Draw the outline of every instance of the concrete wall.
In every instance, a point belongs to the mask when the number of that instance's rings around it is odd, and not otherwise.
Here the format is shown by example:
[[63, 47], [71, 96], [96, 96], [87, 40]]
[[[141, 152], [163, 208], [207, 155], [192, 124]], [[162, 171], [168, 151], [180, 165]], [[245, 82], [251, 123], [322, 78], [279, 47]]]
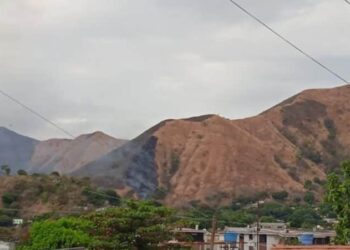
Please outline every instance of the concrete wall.
[[274, 246], [279, 244], [281, 239], [279, 236], [268, 235], [267, 238], [267, 250], [271, 250]]
[[14, 244], [0, 241], [0, 250], [14, 250], [15, 248]]

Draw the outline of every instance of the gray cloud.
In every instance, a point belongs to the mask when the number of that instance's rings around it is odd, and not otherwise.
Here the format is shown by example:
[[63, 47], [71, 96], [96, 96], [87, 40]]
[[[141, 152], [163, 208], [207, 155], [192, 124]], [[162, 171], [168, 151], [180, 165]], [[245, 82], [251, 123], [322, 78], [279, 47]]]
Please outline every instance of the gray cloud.
[[[101, 130], [120, 138], [131, 138], [163, 119], [185, 117], [209, 113], [215, 113], [231, 118], [240, 118], [256, 114], [303, 89], [335, 86], [341, 83], [289, 47], [234, 7], [228, 0], [140, 0], [136, 1], [118, 0], [5, 0], [0, 2], [0, 70], [1, 88], [40, 112], [74, 134], [78, 134]], [[253, 0], [243, 1], [238, 1], [266, 21], [277, 30], [344, 76], [349, 78], [350, 40], [349, 20], [350, 7], [342, 1], [316, 0], [269, 0], [263, 1]], [[38, 138], [65, 137], [61, 133], [1, 96], [0, 109], [1, 125]]]

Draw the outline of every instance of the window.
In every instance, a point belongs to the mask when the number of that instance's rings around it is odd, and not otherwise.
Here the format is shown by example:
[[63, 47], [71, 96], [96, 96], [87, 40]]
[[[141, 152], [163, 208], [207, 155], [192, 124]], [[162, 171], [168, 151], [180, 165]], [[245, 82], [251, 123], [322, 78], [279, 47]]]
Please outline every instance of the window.
[[249, 234], [249, 240], [253, 240], [253, 235], [251, 234]]

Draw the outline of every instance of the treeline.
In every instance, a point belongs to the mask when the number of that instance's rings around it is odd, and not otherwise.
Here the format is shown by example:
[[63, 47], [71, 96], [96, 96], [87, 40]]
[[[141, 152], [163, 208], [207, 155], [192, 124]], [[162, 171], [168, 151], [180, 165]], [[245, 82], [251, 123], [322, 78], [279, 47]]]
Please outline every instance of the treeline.
[[122, 250], [137, 249], [158, 249], [161, 243], [165, 244], [174, 236], [172, 232], [173, 228], [179, 226], [179, 220], [174, 217], [175, 210], [163, 206], [154, 202], [148, 201], [139, 201], [125, 200], [118, 206], [104, 210], [79, 216], [70, 216], [57, 219], [38, 220], [32, 224], [29, 232], [28, 239], [21, 244], [17, 249], [24, 250], [51, 249], [57, 249], [79, 247], [84, 247], [88, 249], [103, 250], [111, 250], [118, 249]]

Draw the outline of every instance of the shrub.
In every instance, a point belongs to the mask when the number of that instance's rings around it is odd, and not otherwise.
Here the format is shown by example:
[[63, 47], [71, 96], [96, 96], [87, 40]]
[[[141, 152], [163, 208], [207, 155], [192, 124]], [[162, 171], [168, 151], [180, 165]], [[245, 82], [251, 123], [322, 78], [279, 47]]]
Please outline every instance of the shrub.
[[180, 165], [180, 158], [178, 154], [173, 152], [171, 154], [171, 163], [169, 173], [171, 176], [175, 174], [177, 172]]
[[307, 179], [304, 183], [304, 188], [310, 190], [312, 189], [312, 181], [308, 180]]
[[60, 177], [60, 174], [56, 171], [55, 171], [50, 174], [51, 176]]
[[334, 122], [334, 121], [329, 118], [326, 118], [324, 121], [324, 125], [328, 131], [329, 134], [328, 137], [329, 140], [334, 140], [336, 137], [336, 128]]
[[327, 182], [324, 180], [319, 179], [319, 177], [316, 177], [313, 179], [314, 183], [315, 183], [321, 186], [322, 186]]
[[314, 193], [309, 191], [310, 192], [306, 192], [304, 196], [304, 201], [309, 204], [311, 205], [315, 202], [315, 198]]
[[5, 192], [2, 196], [2, 202], [5, 207], [9, 207], [13, 202], [17, 201], [18, 197], [18, 195], [14, 193], [9, 192]]
[[296, 136], [287, 128], [283, 128], [280, 132], [283, 134], [281, 135], [284, 135], [292, 144], [297, 145], [298, 141]]
[[322, 159], [320, 153], [317, 151], [315, 149], [310, 143], [304, 143], [300, 148], [300, 152], [301, 156], [306, 158], [314, 162], [314, 163], [318, 164], [322, 162]]
[[111, 205], [116, 206], [120, 204], [120, 196], [115, 192], [117, 191], [110, 189], [106, 189], [108, 190], [104, 190], [103, 192], [105, 195], [106, 199], [109, 203]]
[[294, 180], [298, 182], [300, 181], [300, 179], [297, 173], [297, 168], [293, 167], [289, 169], [288, 168], [288, 173], [290, 177]]
[[0, 215], [0, 227], [7, 227], [12, 225], [12, 220], [9, 216], [5, 215]]
[[158, 200], [162, 200], [167, 196], [168, 192], [169, 192], [167, 188], [163, 187], [158, 187], [155, 191], [152, 197], [153, 199]]
[[288, 195], [288, 192], [286, 191], [280, 191], [282, 192], [278, 192], [272, 193], [272, 195], [273, 199], [277, 200], [282, 201], [286, 199], [287, 199]]
[[295, 197], [294, 197], [293, 201], [296, 203], [300, 203], [302, 199], [300, 198], [302, 197], [297, 196]]

